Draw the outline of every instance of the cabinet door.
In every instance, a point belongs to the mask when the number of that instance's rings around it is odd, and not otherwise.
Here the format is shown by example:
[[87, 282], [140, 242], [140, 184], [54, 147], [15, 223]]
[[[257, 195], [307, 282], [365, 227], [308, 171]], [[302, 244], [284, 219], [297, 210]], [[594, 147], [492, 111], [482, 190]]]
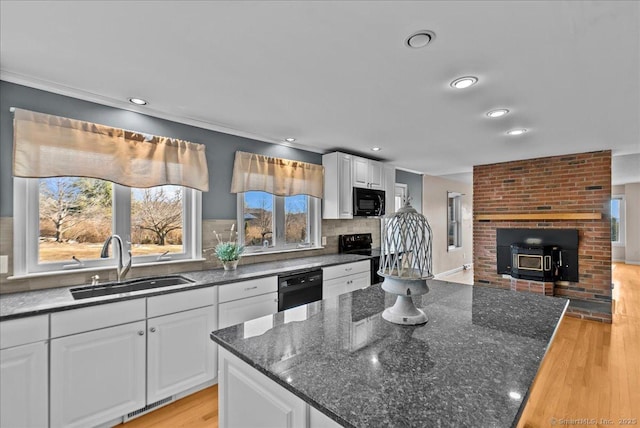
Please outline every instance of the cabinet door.
[[149, 319], [147, 325], [147, 405], [210, 380], [215, 377], [217, 368], [217, 356], [214, 342], [210, 340], [209, 335], [215, 328], [215, 314], [212, 306]]
[[51, 340], [51, 390], [50, 395], [51, 417], [51, 427], [88, 427], [104, 423], [145, 406], [145, 378], [146, 352], [145, 321], [126, 324]]
[[337, 279], [327, 280], [323, 281], [323, 299], [333, 298], [334, 297], [343, 294], [347, 292], [346, 284], [349, 277], [342, 277]]
[[379, 189], [384, 190], [385, 186], [384, 175], [384, 164], [380, 162], [370, 160], [369, 162], [368, 177], [369, 187], [375, 189]]
[[362, 187], [369, 188], [369, 160], [365, 158], [353, 157], [353, 186], [358, 187]]
[[340, 154], [338, 158], [339, 163], [338, 168], [339, 177], [338, 182], [339, 202], [338, 206], [339, 210], [339, 217], [342, 218], [349, 219], [353, 218], [353, 189], [351, 173], [352, 175], [352, 163], [351, 156], [343, 154]]
[[278, 299], [277, 292], [252, 297], [219, 304], [218, 311], [219, 319], [218, 328], [224, 328], [233, 325], [278, 312]]
[[307, 426], [307, 406], [304, 401], [258, 371], [220, 347], [219, 418], [219, 427], [224, 428], [249, 427], [267, 427], [290, 428]]
[[370, 285], [370, 273], [368, 272], [354, 275], [350, 275], [347, 279], [346, 284], [346, 292], [350, 292], [368, 287]]
[[48, 344], [44, 342], [37, 342], [31, 344], [0, 350], [0, 427], [19, 427], [23, 428], [48, 426]]

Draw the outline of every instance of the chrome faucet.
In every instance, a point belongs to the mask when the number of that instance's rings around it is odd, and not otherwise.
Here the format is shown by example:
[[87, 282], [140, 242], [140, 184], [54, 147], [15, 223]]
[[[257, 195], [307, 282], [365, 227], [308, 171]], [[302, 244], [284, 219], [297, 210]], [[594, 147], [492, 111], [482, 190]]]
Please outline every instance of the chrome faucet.
[[112, 235], [104, 242], [102, 250], [100, 256], [102, 258], [109, 258], [109, 246], [111, 242], [114, 238], [118, 245], [117, 258], [118, 256], [117, 275], [117, 281], [120, 282], [126, 275], [131, 267], [132, 263], [132, 257], [130, 249], [128, 252], [129, 260], [126, 266], [123, 265], [123, 241], [119, 235]]

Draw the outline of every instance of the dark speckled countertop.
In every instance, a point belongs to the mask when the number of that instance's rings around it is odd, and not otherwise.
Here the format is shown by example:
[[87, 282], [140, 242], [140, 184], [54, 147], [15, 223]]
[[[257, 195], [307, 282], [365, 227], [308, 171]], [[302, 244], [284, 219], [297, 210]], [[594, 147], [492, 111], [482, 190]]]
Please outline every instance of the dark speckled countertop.
[[323, 267], [365, 260], [370, 257], [358, 255], [338, 254], [319, 256], [307, 257], [264, 263], [259, 263], [239, 266], [236, 271], [225, 271], [221, 269], [187, 272], [178, 274], [194, 281], [193, 283], [156, 289], [146, 290], [78, 300], [74, 300], [69, 290], [84, 284], [74, 286], [0, 295], [0, 321], [29, 316], [110, 303], [120, 301], [171, 293], [192, 289], [219, 285], [257, 278], [277, 275], [283, 273], [319, 267]]
[[424, 326], [401, 326], [389, 323], [380, 317], [383, 309], [393, 304], [394, 298], [384, 293], [378, 284], [362, 290], [303, 306], [217, 331], [210, 334], [213, 340], [342, 425], [350, 427], [508, 427], [516, 425], [531, 385], [559, 322], [568, 304], [568, 300], [525, 293], [464, 285], [432, 280], [428, 294], [413, 299], [426, 313], [430, 321]]

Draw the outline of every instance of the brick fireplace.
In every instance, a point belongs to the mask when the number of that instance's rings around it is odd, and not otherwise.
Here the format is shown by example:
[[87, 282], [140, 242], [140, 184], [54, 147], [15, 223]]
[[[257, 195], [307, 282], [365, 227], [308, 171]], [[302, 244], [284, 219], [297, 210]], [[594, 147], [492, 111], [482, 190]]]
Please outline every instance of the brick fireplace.
[[[487, 286], [566, 297], [572, 300], [568, 315], [611, 323], [611, 253], [609, 204], [611, 196], [611, 151], [594, 152], [477, 166], [474, 167], [473, 201], [474, 282], [475, 286]], [[496, 231], [503, 228], [542, 229], [578, 229], [578, 254], [579, 282], [562, 281], [558, 282], [518, 279], [498, 273], [497, 264]]]

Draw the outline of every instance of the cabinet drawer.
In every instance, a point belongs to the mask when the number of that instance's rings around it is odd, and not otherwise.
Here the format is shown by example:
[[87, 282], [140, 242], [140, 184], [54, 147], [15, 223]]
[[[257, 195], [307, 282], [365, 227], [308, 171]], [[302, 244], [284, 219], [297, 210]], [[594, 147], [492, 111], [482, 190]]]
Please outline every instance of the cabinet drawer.
[[322, 268], [323, 272], [323, 280], [330, 280], [348, 275], [351, 275], [365, 272], [369, 273], [371, 269], [371, 264], [370, 260], [363, 260], [363, 261], [333, 266]]
[[276, 292], [278, 289], [277, 276], [268, 277], [222, 285], [218, 287], [218, 295], [220, 303], [246, 298], [272, 292]]
[[209, 287], [198, 289], [174, 293], [151, 297], [147, 298], [147, 316], [152, 317], [208, 306], [215, 304], [215, 291], [214, 287]]
[[238, 300], [223, 303], [218, 306], [218, 313], [219, 317], [218, 328], [221, 329], [226, 327], [269, 315], [274, 314], [278, 311], [278, 297], [277, 292], [270, 293]]
[[27, 344], [48, 339], [49, 331], [49, 315], [36, 316], [12, 320], [4, 321], [0, 323], [0, 349]]
[[146, 315], [145, 304], [145, 298], [88, 307], [51, 314], [51, 336], [52, 338], [89, 331], [145, 319]]

